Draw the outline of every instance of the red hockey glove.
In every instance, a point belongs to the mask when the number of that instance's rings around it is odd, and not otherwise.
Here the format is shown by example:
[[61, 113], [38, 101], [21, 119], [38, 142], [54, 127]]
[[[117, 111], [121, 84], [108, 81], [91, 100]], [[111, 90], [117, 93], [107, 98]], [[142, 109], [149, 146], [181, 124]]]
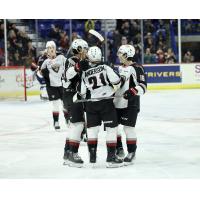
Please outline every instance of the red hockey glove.
[[35, 64], [37, 63], [32, 62], [31, 65], [31, 70], [33, 71], [37, 71], [35, 70], [39, 67]]
[[136, 96], [138, 92], [136, 88], [130, 88], [129, 90], [125, 91], [124, 95], [123, 95], [125, 99], [129, 99], [134, 96]]

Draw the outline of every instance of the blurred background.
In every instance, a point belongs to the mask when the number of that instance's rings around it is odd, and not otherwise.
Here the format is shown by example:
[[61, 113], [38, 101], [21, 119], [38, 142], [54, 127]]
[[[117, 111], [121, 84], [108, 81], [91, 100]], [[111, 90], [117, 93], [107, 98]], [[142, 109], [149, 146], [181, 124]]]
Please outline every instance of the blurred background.
[[94, 29], [100, 32], [106, 38], [105, 47], [105, 59], [108, 63], [117, 64], [119, 63], [116, 54], [118, 47], [123, 44], [133, 44], [136, 49], [135, 61], [142, 64], [164, 64], [200, 62], [200, 19], [183, 19], [179, 20], [175, 19], [145, 19], [141, 20], [137, 19], [79, 19], [5, 19], [0, 19], [0, 66], [22, 66], [30, 67], [31, 63], [36, 61], [41, 51], [45, 49], [45, 45], [46, 41], [51, 40], [55, 41], [59, 50], [66, 54], [72, 41], [77, 38], [83, 38], [90, 42], [90, 34], [88, 34], [89, 29]]

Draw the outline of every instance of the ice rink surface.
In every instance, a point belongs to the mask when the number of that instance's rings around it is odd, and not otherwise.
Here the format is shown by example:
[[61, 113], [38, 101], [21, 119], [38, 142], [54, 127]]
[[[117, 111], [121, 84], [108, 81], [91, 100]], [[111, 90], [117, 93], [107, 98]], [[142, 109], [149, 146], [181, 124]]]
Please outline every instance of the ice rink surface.
[[[200, 178], [200, 90], [195, 90], [150, 91], [141, 98], [141, 111], [138, 118], [136, 129], [138, 137], [138, 146], [137, 157], [134, 165], [113, 169], [107, 169], [105, 159], [106, 159], [105, 132], [101, 131], [99, 135], [98, 156], [98, 160], [95, 168], [90, 165], [88, 161], [88, 155], [86, 143], [81, 143], [79, 152], [85, 163], [83, 168], [74, 168], [63, 165], [63, 151], [66, 135], [70, 130], [64, 123], [64, 118], [62, 114], [60, 115], [61, 127], [61, 132], [55, 132], [52, 126], [51, 107], [50, 102], [41, 102], [38, 97], [33, 97], [29, 98], [28, 102], [12, 101], [0, 101], [0, 178], [29, 178], [33, 179], [44, 178], [50, 178], [67, 179], [71, 178], [80, 179], [103, 179], [107, 178], [112, 179], [133, 179], [137, 178], [142, 179], [152, 179], [165, 178], [169, 179], [182, 178]], [[126, 138], [122, 134], [123, 140]]]

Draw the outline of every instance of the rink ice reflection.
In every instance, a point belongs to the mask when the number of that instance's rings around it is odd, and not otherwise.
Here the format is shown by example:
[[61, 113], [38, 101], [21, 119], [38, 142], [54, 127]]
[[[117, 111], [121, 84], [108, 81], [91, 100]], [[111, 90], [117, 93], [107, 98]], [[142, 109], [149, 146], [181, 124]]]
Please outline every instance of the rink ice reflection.
[[[55, 132], [52, 126], [51, 110], [51, 106], [50, 102], [41, 102], [38, 97], [31, 97], [28, 102], [10, 101], [0, 101], [0, 178], [78, 178], [82, 179], [93, 178], [115, 178], [119, 179], [136, 178], [165, 178], [169, 179], [182, 178], [200, 178], [200, 94], [200, 90], [173, 90], [171, 91], [150, 91], [141, 98], [141, 110], [136, 128], [138, 139], [138, 148], [135, 165], [113, 169], [107, 169], [105, 166], [106, 155], [105, 138], [106, 133], [102, 131], [99, 133], [98, 158], [96, 167], [94, 168], [89, 164], [87, 147], [86, 143], [81, 143], [79, 152], [85, 163], [83, 168], [72, 168], [62, 165], [63, 152], [66, 134], [71, 130], [65, 126], [63, 114], [60, 113], [61, 132]], [[124, 143], [126, 136], [122, 135]]]

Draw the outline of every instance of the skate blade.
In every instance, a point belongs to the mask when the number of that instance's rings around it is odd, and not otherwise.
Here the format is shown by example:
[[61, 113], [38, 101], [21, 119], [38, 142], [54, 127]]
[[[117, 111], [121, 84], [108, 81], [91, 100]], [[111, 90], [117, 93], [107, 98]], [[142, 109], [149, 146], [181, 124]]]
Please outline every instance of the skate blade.
[[135, 164], [136, 157], [135, 156], [131, 162], [124, 162], [124, 166], [127, 166]]
[[133, 160], [132, 162], [124, 162], [124, 166], [134, 165], [132, 164], [134, 164]]
[[90, 167], [94, 169], [97, 168], [97, 163], [89, 163]]
[[60, 128], [58, 129], [55, 128], [54, 130], [57, 132], [61, 132], [61, 129]]
[[83, 164], [77, 163], [73, 163], [69, 161], [68, 164], [69, 167], [82, 168], [83, 166]]
[[71, 128], [71, 124], [70, 123], [66, 123], [67, 128]]
[[111, 163], [107, 163], [106, 166], [108, 168], [118, 168], [124, 166], [124, 164], [123, 163], [115, 164]]
[[68, 161], [64, 161], [63, 164], [64, 165], [68, 165], [69, 164]]

